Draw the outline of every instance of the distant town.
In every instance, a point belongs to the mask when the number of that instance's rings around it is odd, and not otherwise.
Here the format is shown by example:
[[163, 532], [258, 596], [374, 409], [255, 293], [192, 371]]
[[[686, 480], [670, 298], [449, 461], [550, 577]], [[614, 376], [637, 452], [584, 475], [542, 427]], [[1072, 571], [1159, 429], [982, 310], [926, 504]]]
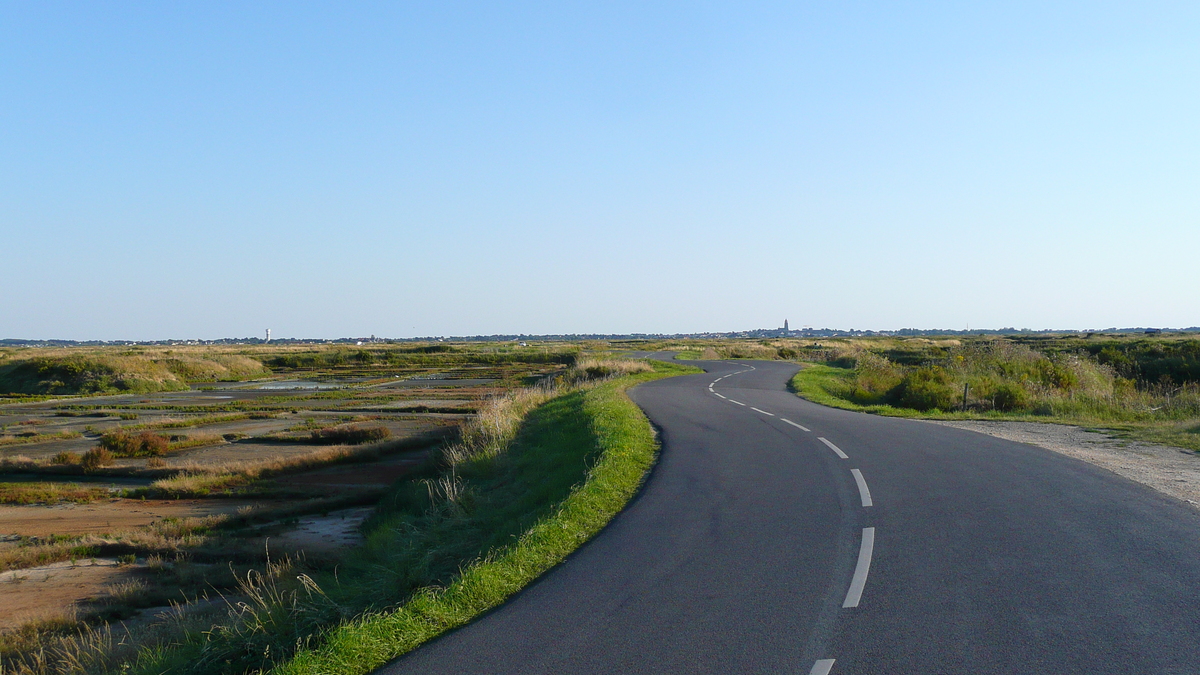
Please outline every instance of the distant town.
[[295, 344], [338, 344], [361, 345], [375, 343], [438, 342], [526, 342], [549, 341], [703, 339], [837, 338], [891, 336], [900, 337], [988, 335], [1039, 335], [1137, 334], [1200, 333], [1200, 326], [1181, 328], [1134, 327], [1079, 330], [1014, 328], [984, 329], [926, 329], [908, 328], [890, 331], [801, 327], [797, 329], [789, 328], [786, 321], [784, 327], [725, 332], [680, 333], [578, 334], [506, 334], [463, 336], [430, 336], [395, 338], [370, 336], [329, 339], [311, 338], [273, 338], [268, 329], [262, 337], [221, 338], [217, 339], [172, 339], [149, 341], [120, 340], [0, 339], [0, 346], [15, 347], [125, 346], [162, 346], [264, 344], [268, 343]]

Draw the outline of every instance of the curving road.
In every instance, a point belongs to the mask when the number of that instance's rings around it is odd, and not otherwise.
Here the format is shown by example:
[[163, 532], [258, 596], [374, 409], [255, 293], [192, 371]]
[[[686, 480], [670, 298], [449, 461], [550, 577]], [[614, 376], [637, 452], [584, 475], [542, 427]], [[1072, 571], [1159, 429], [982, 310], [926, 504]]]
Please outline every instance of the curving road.
[[777, 362], [695, 362], [709, 373], [654, 381], [630, 392], [662, 433], [663, 455], [641, 494], [603, 532], [560, 566], [493, 613], [383, 668], [385, 673], [797, 673], [801, 674], [1200, 673], [1200, 513], [1177, 501], [1088, 464], [1038, 448], [917, 421], [863, 415], [813, 405], [785, 391], [795, 366]]

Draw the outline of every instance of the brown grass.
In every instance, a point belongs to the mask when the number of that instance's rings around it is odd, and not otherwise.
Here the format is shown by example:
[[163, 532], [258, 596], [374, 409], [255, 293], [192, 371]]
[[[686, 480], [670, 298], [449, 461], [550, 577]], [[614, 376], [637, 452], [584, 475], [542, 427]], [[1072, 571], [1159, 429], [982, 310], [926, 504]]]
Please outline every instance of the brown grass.
[[61, 451], [53, 456], [50, 460], [50, 464], [63, 466], [79, 464], [81, 462], [81, 458], [78, 453], [67, 451]]
[[100, 448], [109, 451], [114, 457], [135, 457], [162, 456], [167, 452], [170, 442], [166, 437], [146, 431], [136, 434], [131, 434], [121, 428], [103, 434], [99, 441]]
[[16, 547], [0, 552], [0, 571], [20, 569], [39, 566], [71, 559], [75, 557], [91, 557], [86, 549], [76, 542], [61, 542], [33, 543]]
[[174, 452], [194, 448], [222, 444], [226, 442], [225, 438], [222, 435], [210, 433], [199, 433], [195, 434], [189, 434], [171, 439], [167, 448], [169, 452]]
[[390, 454], [417, 449], [435, 443], [445, 437], [445, 433], [435, 433], [419, 437], [354, 446], [330, 446], [295, 456], [209, 464], [190, 463], [176, 466], [181, 473], [153, 482], [151, 489], [171, 498], [202, 496], [246, 485], [254, 481], [281, 475], [301, 472], [341, 463], [369, 461]]
[[90, 471], [113, 464], [114, 460], [112, 453], [107, 449], [103, 447], [95, 447], [85, 452], [82, 457], [80, 463], [85, 472]]
[[110, 496], [109, 489], [94, 487], [87, 487], [72, 483], [35, 483], [0, 483], [0, 504], [28, 505], [33, 504], [87, 503]]

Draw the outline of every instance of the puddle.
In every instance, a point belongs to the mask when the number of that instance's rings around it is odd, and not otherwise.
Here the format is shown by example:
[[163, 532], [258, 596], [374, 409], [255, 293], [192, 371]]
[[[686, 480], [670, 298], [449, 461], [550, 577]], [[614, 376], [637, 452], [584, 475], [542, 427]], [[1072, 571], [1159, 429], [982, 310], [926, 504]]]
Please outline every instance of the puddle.
[[260, 384], [253, 387], [254, 389], [267, 390], [314, 390], [341, 389], [343, 385], [325, 382], [304, 381], [298, 380], [296, 381], [280, 381]]
[[281, 546], [286, 550], [328, 551], [354, 545], [360, 542], [362, 537], [358, 529], [362, 522], [372, 514], [375, 507], [360, 507], [332, 512], [321, 516], [310, 516], [300, 518], [296, 528], [271, 539], [268, 545]]

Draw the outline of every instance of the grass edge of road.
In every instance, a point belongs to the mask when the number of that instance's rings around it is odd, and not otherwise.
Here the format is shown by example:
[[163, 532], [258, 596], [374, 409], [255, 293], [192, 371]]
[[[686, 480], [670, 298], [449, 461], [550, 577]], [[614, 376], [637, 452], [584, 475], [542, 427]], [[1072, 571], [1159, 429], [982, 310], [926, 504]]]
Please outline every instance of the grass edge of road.
[[1173, 447], [1200, 455], [1200, 435], [1195, 432], [1185, 433], [1164, 429], [1162, 424], [1065, 415], [1041, 415], [1009, 412], [941, 411], [937, 410], [926, 412], [884, 404], [859, 404], [831, 393], [826, 385], [843, 386], [854, 378], [854, 370], [819, 364], [801, 364], [801, 369], [788, 382], [789, 390], [796, 395], [816, 404], [856, 412], [902, 418], [947, 421], [981, 420], [986, 421], [1026, 422], [1075, 426], [1127, 441], [1137, 441]]
[[791, 392], [800, 397], [817, 404], [852, 411], [898, 417], [922, 417], [920, 413], [914, 410], [894, 407], [889, 405], [864, 405], [852, 402], [832, 394], [825, 385], [831, 382], [841, 382], [851, 377], [854, 372], [845, 369], [816, 364], [800, 364], [800, 370], [788, 381], [788, 387]]
[[395, 610], [362, 616], [333, 630], [318, 648], [304, 651], [270, 671], [277, 675], [356, 674], [369, 672], [500, 605], [560, 562], [599, 532], [639, 490], [657, 458], [659, 445], [648, 419], [625, 393], [629, 387], [652, 380], [701, 371], [673, 364], [655, 364], [655, 371], [627, 376], [599, 385], [585, 393], [582, 407], [601, 452], [582, 483], [576, 486], [549, 516], [533, 524], [514, 543], [464, 568], [458, 577], [443, 589], [424, 589]]

